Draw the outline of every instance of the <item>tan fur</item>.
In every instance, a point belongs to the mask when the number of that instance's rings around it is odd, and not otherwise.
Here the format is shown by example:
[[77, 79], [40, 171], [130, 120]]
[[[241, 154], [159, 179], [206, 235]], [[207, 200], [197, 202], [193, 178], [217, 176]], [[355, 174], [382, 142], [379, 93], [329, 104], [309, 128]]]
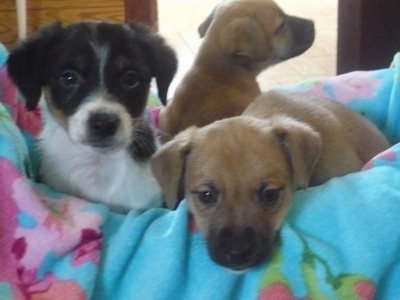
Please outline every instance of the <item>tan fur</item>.
[[314, 38], [314, 29], [311, 21], [285, 15], [272, 0], [231, 0], [222, 2], [200, 26], [199, 31], [204, 38], [193, 65], [181, 82], [174, 95], [160, 115], [160, 129], [166, 141], [184, 129], [192, 125], [203, 126], [223, 118], [240, 115], [250, 102], [261, 93], [256, 77], [260, 72], [277, 63], [300, 54], [310, 47]]
[[333, 101], [301, 95], [292, 96], [276, 92], [269, 92], [260, 96], [243, 112], [243, 116], [250, 116], [260, 118], [268, 118], [282, 113], [304, 123], [311, 124], [319, 133], [321, 137], [322, 147], [322, 154], [311, 176], [310, 181], [310, 185], [318, 185], [333, 177], [340, 176], [348, 173], [357, 171], [369, 160], [376, 154], [389, 147], [388, 142], [374, 125], [362, 116], [352, 111], [341, 104]]
[[42, 89], [42, 94], [43, 94], [47, 104], [46, 106], [49, 111], [54, 118], [58, 123], [60, 126], [67, 130], [68, 124], [68, 118], [65, 114], [64, 112], [63, 112], [54, 105], [50, 90], [46, 87]]
[[[278, 230], [291, 206], [293, 195], [296, 189], [323, 183], [331, 178], [358, 171], [373, 156], [389, 147], [388, 142], [373, 124], [361, 116], [338, 103], [324, 99], [317, 99], [299, 95], [292, 95], [275, 92], [269, 92], [260, 96], [239, 116], [222, 120], [201, 128], [192, 127], [184, 131], [162, 147], [155, 155], [152, 161], [153, 172], [164, 190], [168, 207], [176, 207], [181, 188], [200, 229], [206, 237], [210, 255], [216, 262], [233, 269], [239, 270], [254, 266], [263, 261], [271, 251]], [[277, 201], [268, 204], [260, 202], [260, 190], [278, 191]], [[205, 195], [216, 195], [217, 200], [210, 205], [204, 203], [200, 197]]]

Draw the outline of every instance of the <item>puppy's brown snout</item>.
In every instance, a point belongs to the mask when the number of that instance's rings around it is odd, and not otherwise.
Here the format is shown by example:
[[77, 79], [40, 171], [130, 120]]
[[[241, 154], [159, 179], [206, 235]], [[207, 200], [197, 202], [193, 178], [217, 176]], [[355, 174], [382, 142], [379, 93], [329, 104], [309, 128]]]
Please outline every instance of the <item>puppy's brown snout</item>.
[[88, 124], [91, 135], [92, 134], [99, 137], [104, 137], [104, 138], [112, 136], [116, 133], [120, 124], [120, 120], [118, 116], [111, 113], [99, 112], [97, 113], [93, 113], [88, 120]]

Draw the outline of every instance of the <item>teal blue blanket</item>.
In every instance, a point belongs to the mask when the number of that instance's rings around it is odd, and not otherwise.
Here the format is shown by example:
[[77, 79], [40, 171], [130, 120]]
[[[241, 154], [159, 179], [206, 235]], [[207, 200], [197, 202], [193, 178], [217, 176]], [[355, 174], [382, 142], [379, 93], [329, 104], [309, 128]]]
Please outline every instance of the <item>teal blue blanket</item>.
[[22, 101], [8, 78], [4, 63], [7, 53], [0, 47], [0, 299], [200, 299], [318, 299], [400, 299], [400, 143], [400, 54], [395, 57], [395, 65], [387, 69], [368, 72], [356, 72], [322, 80], [310, 80], [299, 85], [283, 88], [289, 92], [309, 93], [326, 96], [344, 103], [372, 120], [390, 139], [394, 146], [372, 160], [360, 172], [333, 179], [322, 185], [296, 193], [295, 204], [282, 228], [280, 241], [270, 261], [243, 274], [235, 274], [214, 263], [208, 256], [204, 240], [195, 225], [184, 201], [175, 212], [164, 209], [152, 209], [140, 215], [133, 210], [127, 215], [112, 214], [105, 206], [58, 193], [33, 181], [37, 163], [34, 136], [40, 131], [40, 111], [26, 112]]

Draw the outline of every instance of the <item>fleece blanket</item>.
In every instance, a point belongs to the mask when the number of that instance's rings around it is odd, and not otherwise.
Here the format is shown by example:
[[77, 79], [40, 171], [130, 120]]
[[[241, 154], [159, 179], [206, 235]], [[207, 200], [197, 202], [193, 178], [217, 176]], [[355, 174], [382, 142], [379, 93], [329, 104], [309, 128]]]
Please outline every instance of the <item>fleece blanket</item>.
[[331, 78], [309, 80], [298, 85], [284, 88], [288, 92], [309, 93], [328, 97], [344, 103], [372, 120], [390, 139], [393, 146], [370, 161], [362, 171], [329, 181], [325, 184], [296, 193], [295, 204], [281, 230], [281, 240], [269, 261], [242, 274], [236, 274], [214, 263], [208, 256], [204, 240], [188, 212], [185, 201], [174, 211], [160, 208], [152, 209], [142, 214], [132, 211], [125, 215], [114, 214], [105, 206], [62, 194], [34, 181], [38, 157], [35, 147], [35, 137], [40, 130], [40, 110], [26, 113], [23, 101], [7, 75], [4, 65], [7, 54], [4, 47], [0, 48], [0, 299], [247, 299], [400, 299], [400, 89], [400, 55], [396, 55], [394, 65], [386, 69], [367, 72], [355, 72]]

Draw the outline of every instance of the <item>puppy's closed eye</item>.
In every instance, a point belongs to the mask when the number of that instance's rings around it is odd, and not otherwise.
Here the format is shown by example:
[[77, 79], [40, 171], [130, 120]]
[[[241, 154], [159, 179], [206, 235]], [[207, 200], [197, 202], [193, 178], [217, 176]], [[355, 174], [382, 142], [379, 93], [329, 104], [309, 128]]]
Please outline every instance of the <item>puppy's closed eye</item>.
[[277, 28], [274, 33], [276, 35], [282, 35], [286, 33], [288, 29], [288, 26], [286, 21], [283, 21]]

